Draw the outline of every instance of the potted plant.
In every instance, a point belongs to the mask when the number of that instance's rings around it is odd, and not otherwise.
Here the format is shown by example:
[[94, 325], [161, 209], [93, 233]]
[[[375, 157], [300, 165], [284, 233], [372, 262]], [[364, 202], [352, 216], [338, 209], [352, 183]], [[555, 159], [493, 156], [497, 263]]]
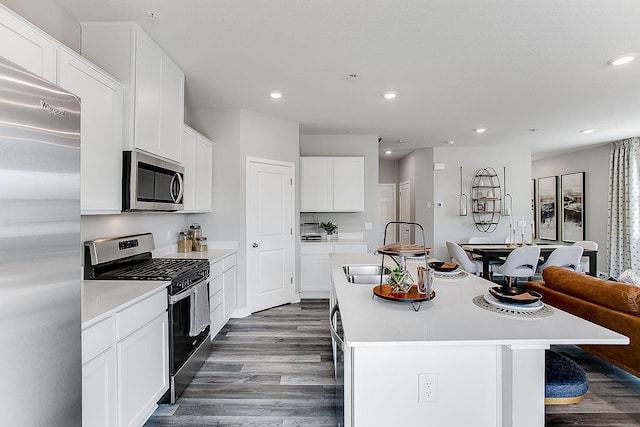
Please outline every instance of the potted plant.
[[325, 230], [327, 234], [327, 240], [330, 240], [332, 235], [336, 233], [338, 228], [337, 224], [331, 221], [327, 221], [325, 222], [320, 222], [319, 227], [321, 229]]

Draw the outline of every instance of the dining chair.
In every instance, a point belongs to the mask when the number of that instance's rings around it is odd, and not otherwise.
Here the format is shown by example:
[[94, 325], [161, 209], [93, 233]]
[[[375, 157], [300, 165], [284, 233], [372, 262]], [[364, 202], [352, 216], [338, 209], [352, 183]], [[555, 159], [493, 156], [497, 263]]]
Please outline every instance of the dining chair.
[[469, 238], [468, 241], [469, 244], [491, 244], [492, 242], [488, 237], [482, 236], [475, 236]]
[[497, 273], [507, 278], [508, 286], [511, 287], [513, 282], [513, 278], [516, 278], [516, 284], [518, 277], [533, 277], [536, 271], [540, 254], [540, 248], [537, 246], [527, 246], [514, 249], [507, 257], [503, 264], [494, 266], [492, 268], [493, 273]]
[[538, 266], [535, 273], [541, 273], [547, 266], [557, 266], [574, 271], [580, 271], [580, 260], [582, 256], [583, 250], [582, 246], [577, 246], [573, 246], [559, 247], [552, 252], [544, 263]]
[[[586, 250], [591, 250], [598, 251], [598, 243], [593, 241], [578, 241], [573, 244], [575, 246], [579, 246]], [[582, 257], [580, 263], [580, 267], [579, 271], [586, 273], [589, 273], [589, 257]]]
[[451, 261], [459, 264], [463, 270], [469, 273], [477, 274], [482, 272], [482, 261], [472, 259], [464, 249], [456, 243], [447, 241], [446, 244]]
[[515, 236], [515, 240], [513, 236], [507, 236], [504, 241], [504, 243], [509, 244], [509, 243], [520, 244], [524, 243], [529, 244], [532, 242], [526, 237], [519, 236]]

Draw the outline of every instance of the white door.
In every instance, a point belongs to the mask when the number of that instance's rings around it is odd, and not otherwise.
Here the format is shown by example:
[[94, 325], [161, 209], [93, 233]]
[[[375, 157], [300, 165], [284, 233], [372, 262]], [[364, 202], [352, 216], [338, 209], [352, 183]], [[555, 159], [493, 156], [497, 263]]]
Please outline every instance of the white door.
[[246, 212], [247, 246], [247, 286], [250, 311], [254, 312], [294, 301], [295, 292], [294, 277], [295, 266], [293, 257], [294, 249], [293, 221], [295, 210], [293, 192], [294, 187], [293, 182], [294, 164], [251, 158], [247, 158], [247, 208]]
[[[396, 221], [396, 197], [395, 192], [396, 184], [379, 184], [378, 189], [379, 206], [380, 220], [379, 218], [380, 229], [379, 246], [382, 246], [384, 242], [385, 227], [388, 222]], [[386, 243], [396, 242], [396, 231], [397, 225], [388, 226], [386, 238]]]
[[[410, 184], [409, 180], [404, 182], [400, 183], [400, 203], [399, 207], [400, 221], [409, 222], [411, 221], [410, 210], [411, 205], [410, 192]], [[411, 243], [411, 233], [410, 235], [411, 226], [402, 224], [400, 226], [400, 243], [407, 244]]]

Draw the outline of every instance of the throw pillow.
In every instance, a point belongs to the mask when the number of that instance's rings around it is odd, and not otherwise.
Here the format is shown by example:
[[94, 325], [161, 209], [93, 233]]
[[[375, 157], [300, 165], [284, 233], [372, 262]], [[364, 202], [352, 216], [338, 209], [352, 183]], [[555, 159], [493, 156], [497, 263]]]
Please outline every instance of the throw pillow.
[[630, 269], [626, 269], [618, 278], [617, 281], [635, 285], [636, 286], [640, 286], [640, 277]]

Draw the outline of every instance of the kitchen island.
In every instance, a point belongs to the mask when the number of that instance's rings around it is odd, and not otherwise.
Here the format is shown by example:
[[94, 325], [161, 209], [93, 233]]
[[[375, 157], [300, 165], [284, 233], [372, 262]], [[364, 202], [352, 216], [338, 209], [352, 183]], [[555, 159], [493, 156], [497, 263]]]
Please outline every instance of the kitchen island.
[[[630, 341], [624, 336], [557, 309], [546, 317], [521, 317], [489, 311], [474, 304], [473, 298], [487, 293], [487, 289], [495, 284], [473, 275], [451, 278], [435, 278], [433, 286], [435, 297], [432, 301], [424, 302], [417, 313], [409, 304], [373, 297], [373, 285], [358, 285], [347, 282], [342, 266], [357, 264], [380, 264], [382, 256], [370, 254], [334, 254], [331, 258], [332, 300], [338, 303], [343, 332], [344, 366], [345, 425], [350, 427], [401, 425], [405, 427], [431, 425], [437, 426], [452, 425], [538, 427], [544, 426], [544, 351], [554, 344], [626, 344]], [[407, 266], [414, 278], [418, 263], [407, 262]], [[387, 256], [390, 268], [396, 267]]]

